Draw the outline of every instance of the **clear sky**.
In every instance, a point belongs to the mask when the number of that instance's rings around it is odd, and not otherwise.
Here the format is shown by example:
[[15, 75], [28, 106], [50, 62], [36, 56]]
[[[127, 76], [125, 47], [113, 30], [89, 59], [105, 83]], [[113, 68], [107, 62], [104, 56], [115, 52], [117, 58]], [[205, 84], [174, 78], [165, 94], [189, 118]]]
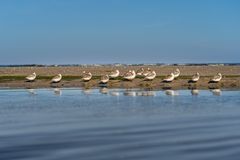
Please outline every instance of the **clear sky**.
[[240, 62], [240, 0], [0, 0], [0, 64], [62, 64], [117, 63], [178, 63], [235, 62]]

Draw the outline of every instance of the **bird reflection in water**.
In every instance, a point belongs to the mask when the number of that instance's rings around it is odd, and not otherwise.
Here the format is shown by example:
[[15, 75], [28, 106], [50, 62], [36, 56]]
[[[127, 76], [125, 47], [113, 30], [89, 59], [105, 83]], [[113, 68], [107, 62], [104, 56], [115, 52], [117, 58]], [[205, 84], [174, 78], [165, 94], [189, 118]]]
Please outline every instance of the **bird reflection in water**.
[[138, 97], [139, 96], [156, 96], [156, 95], [155, 91], [140, 91], [136, 93]]
[[59, 96], [61, 96], [62, 92], [60, 88], [54, 88], [53, 91], [54, 91], [54, 95]]
[[218, 96], [220, 96], [222, 92], [220, 89], [211, 89], [213, 90], [209, 90], [211, 91], [213, 95]]
[[36, 95], [37, 94], [35, 90], [36, 89], [27, 89], [27, 92], [31, 95]]
[[176, 91], [172, 90], [166, 90], [165, 93], [166, 95], [171, 96], [178, 96], [180, 94]]
[[133, 97], [137, 96], [136, 92], [134, 91], [130, 91], [128, 90], [123, 93], [125, 96], [129, 96]]
[[193, 89], [192, 91], [191, 89], [191, 93], [194, 97], [195, 96], [199, 95], [199, 90], [195, 89]]
[[114, 96], [120, 96], [120, 93], [116, 91], [113, 91], [109, 93], [111, 94], [109, 95]]
[[86, 95], [91, 95], [92, 94], [92, 90], [90, 89], [86, 89], [86, 88], [82, 90], [83, 94]]
[[101, 87], [99, 90], [100, 93], [104, 94], [108, 94], [108, 88], [106, 87]]

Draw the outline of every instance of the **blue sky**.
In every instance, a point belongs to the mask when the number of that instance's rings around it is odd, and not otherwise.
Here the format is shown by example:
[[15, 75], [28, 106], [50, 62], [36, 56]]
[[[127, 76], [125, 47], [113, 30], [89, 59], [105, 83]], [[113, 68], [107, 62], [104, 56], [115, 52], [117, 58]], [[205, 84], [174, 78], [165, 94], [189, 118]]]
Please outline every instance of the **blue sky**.
[[115, 63], [177, 63], [236, 62], [240, 62], [240, 0], [2, 0], [0, 3], [0, 64], [33, 64], [31, 63], [44, 64]]

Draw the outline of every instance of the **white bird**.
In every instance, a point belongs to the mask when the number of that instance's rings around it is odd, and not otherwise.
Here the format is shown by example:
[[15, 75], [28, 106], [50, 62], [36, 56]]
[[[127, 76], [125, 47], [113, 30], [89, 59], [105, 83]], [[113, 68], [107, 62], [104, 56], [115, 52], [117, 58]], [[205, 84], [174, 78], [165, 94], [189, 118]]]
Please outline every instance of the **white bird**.
[[172, 73], [174, 74], [174, 78], [176, 78], [180, 76], [180, 70], [178, 68]]
[[141, 76], [142, 76], [144, 72], [144, 68], [139, 68], [141, 69], [137, 70], [136, 75]]
[[166, 82], [172, 82], [174, 79], [174, 74], [172, 73], [166, 77], [163, 81]]
[[83, 71], [83, 75], [82, 79], [85, 81], [87, 81], [91, 80], [92, 76], [92, 74], [90, 72], [86, 73], [87, 72]]
[[107, 84], [109, 80], [109, 76], [107, 75], [103, 75], [101, 78], [100, 83], [106, 84], [106, 82]]
[[218, 82], [222, 79], [222, 75], [223, 74], [219, 73], [217, 75], [213, 77], [214, 78], [210, 80], [213, 82]]
[[37, 76], [35, 72], [31, 74], [26, 77], [27, 80], [30, 81], [34, 81], [35, 80]]
[[61, 81], [62, 77], [62, 76], [63, 75], [60, 74], [56, 75], [56, 76], [52, 78], [51, 82], [53, 83], [57, 83]]
[[117, 78], [120, 74], [119, 70], [114, 70], [116, 71], [112, 71], [109, 75], [110, 78]]
[[156, 72], [154, 71], [149, 72], [145, 77], [145, 80], [153, 80], [156, 76]]
[[148, 67], [146, 71], [143, 71], [142, 75], [146, 77], [151, 71], [150, 67], [149, 69]]
[[124, 76], [123, 78], [127, 80], [133, 80], [136, 76], [136, 74], [134, 70], [129, 70]]
[[191, 80], [193, 82], [197, 82], [200, 78], [200, 74], [198, 72], [194, 75], [193, 76]]

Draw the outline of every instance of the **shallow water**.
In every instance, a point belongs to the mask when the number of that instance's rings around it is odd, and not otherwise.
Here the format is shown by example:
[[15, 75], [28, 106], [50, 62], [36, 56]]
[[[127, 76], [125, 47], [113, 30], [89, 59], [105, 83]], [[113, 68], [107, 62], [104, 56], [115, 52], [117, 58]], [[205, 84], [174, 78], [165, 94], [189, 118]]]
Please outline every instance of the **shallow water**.
[[34, 160], [70, 160], [74, 159], [95, 160], [115, 160], [122, 159], [137, 160], [146, 159], [150, 160], [155, 159], [167, 159], [171, 160], [180, 159], [188, 160], [189, 159], [199, 160], [206, 159], [216, 159], [220, 160], [231, 159], [238, 159], [240, 155], [240, 91], [203, 90], [197, 91], [182, 90], [178, 91], [146, 91], [142, 90], [106, 89], [107, 88], [88, 90], [74, 89], [39, 89], [35, 90], [31, 89], [27, 90], [21, 89], [0, 89], [0, 159], [7, 160], [13, 159]]

